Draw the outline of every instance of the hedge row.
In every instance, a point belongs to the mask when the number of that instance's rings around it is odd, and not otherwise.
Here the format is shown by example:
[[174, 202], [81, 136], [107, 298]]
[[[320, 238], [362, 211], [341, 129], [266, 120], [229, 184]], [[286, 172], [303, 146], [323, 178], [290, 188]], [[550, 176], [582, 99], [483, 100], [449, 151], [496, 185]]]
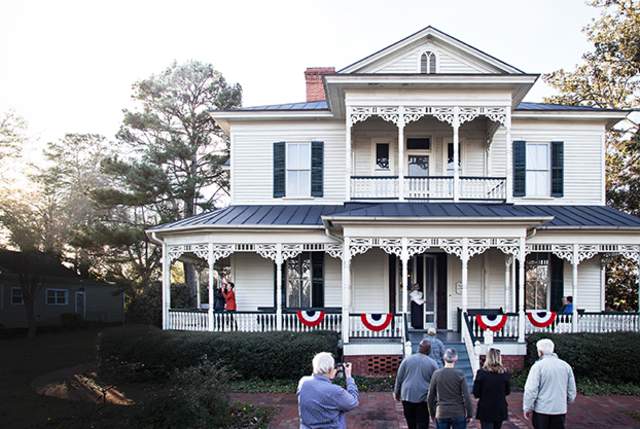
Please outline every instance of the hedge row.
[[98, 365], [102, 375], [117, 375], [147, 379], [166, 377], [175, 370], [197, 365], [205, 355], [209, 361], [223, 365], [243, 378], [278, 379], [296, 379], [311, 372], [311, 361], [316, 352], [325, 351], [338, 354], [338, 335], [333, 332], [312, 332], [302, 333], [280, 332], [256, 333], [222, 333], [165, 331], [149, 326], [109, 328], [100, 334], [98, 346]]
[[532, 365], [538, 358], [535, 343], [542, 338], [549, 338], [555, 343], [555, 351], [559, 357], [567, 362], [572, 366], [576, 378], [587, 378], [601, 382], [616, 383], [631, 383], [640, 384], [640, 333], [618, 333], [596, 334], [580, 333], [578, 334], [539, 334], [531, 335], [527, 340], [527, 365]]

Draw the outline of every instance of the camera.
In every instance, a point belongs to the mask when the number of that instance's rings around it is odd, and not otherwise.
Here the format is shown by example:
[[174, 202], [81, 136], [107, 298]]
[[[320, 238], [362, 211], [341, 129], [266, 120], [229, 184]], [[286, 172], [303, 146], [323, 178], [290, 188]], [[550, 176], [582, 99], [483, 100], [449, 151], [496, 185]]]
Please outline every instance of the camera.
[[344, 363], [340, 362], [341, 363], [337, 363], [335, 367], [336, 371], [336, 378], [345, 378]]

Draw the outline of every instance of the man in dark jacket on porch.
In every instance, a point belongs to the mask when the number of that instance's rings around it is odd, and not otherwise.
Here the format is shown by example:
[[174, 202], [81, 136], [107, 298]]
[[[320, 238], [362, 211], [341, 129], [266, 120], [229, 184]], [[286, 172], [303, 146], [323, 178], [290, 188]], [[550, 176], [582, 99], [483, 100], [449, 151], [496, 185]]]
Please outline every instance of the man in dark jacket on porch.
[[419, 345], [418, 352], [403, 360], [398, 370], [394, 391], [394, 396], [396, 400], [402, 400], [404, 415], [409, 429], [427, 429], [429, 425], [429, 414], [427, 402], [427, 394], [429, 390], [429, 385], [432, 375], [438, 368], [437, 364], [429, 355], [431, 351], [431, 342], [427, 339], [423, 339]]

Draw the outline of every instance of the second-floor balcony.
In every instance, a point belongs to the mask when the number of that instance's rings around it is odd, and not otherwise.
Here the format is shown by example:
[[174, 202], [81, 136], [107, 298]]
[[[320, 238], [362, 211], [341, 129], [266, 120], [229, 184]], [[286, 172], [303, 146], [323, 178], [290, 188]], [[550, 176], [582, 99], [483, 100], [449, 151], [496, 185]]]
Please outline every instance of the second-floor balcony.
[[468, 201], [504, 201], [506, 197], [506, 177], [490, 177], [460, 176], [457, 187], [453, 176], [405, 176], [402, 187], [398, 176], [351, 176], [351, 200], [452, 200], [456, 199]]

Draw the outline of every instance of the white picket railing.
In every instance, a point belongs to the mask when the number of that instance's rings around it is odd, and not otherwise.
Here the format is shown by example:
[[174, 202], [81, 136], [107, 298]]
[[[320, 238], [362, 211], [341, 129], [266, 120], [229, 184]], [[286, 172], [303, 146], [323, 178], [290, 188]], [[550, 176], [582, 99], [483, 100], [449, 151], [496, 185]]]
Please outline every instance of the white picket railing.
[[356, 199], [397, 199], [399, 195], [398, 178], [397, 176], [351, 176], [351, 198]]
[[404, 335], [404, 323], [402, 314], [395, 314], [392, 321], [385, 329], [378, 331], [373, 331], [363, 324], [361, 318], [361, 314], [350, 314], [349, 319], [349, 336], [353, 338], [397, 338], [402, 339]]
[[408, 199], [442, 200], [453, 199], [453, 178], [444, 176], [434, 176], [420, 177], [415, 176], [411, 177], [405, 177], [405, 192]]
[[482, 177], [462, 176], [460, 179], [460, 198], [467, 200], [504, 200], [506, 196], [506, 179], [503, 177]]
[[578, 329], [580, 332], [595, 333], [628, 332], [640, 332], [640, 314], [636, 313], [585, 313], [579, 315], [578, 324]]
[[323, 320], [316, 326], [310, 327], [301, 323], [296, 313], [283, 313], [283, 324], [282, 328], [284, 331], [301, 332], [308, 332], [314, 330], [321, 330], [341, 332], [341, 325], [342, 315], [339, 313], [325, 313]]
[[169, 329], [191, 331], [208, 331], [208, 316], [207, 312], [188, 310], [169, 310]]

